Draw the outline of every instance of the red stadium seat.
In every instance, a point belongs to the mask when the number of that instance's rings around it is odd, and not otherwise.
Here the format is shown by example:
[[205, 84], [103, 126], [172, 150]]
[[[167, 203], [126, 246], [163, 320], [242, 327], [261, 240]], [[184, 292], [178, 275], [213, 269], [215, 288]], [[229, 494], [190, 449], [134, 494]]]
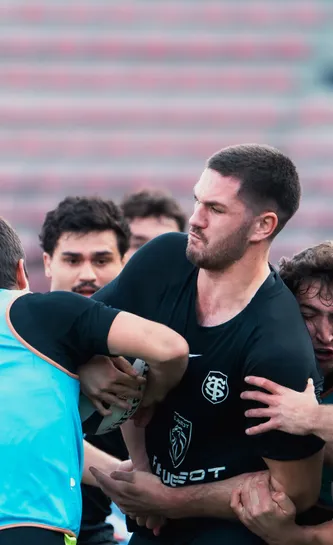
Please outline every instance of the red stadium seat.
[[202, 34], [199, 41], [192, 35], [178, 37], [171, 33], [165, 34], [151, 34], [143, 33], [140, 37], [132, 34], [114, 33], [103, 36], [99, 33], [92, 37], [65, 32], [59, 35], [31, 34], [17, 34], [13, 33], [0, 35], [0, 54], [12, 58], [23, 56], [27, 59], [42, 55], [53, 56], [59, 59], [84, 59], [97, 56], [102, 59], [133, 60], [140, 59], [165, 61], [178, 59], [204, 61], [202, 60], [216, 61], [223, 56], [229, 59], [276, 59], [289, 61], [302, 59], [311, 54], [312, 46], [305, 36], [290, 33], [285, 35], [272, 36], [244, 34], [234, 35]]
[[[322, 66], [324, 43], [329, 43], [333, 21], [333, 3], [326, 0], [252, 0], [190, 0], [126, 0], [116, 3], [104, 0], [74, 2], [33, 0], [13, 0], [0, 3], [2, 27], [0, 35], [0, 182], [2, 202], [1, 214], [7, 215], [26, 237], [29, 256], [36, 261], [40, 253], [37, 236], [44, 213], [67, 194], [98, 194], [119, 200], [125, 192], [148, 185], [170, 188], [190, 214], [192, 189], [208, 156], [221, 146], [247, 141], [266, 143], [279, 147], [296, 161], [303, 187], [304, 203], [300, 211], [274, 243], [273, 255], [297, 251], [307, 245], [332, 236], [333, 222], [331, 217], [333, 157], [330, 131], [333, 121], [332, 99], [318, 84], [315, 78]], [[36, 282], [43, 283], [37, 273]]]
[[181, 67], [175, 67], [170, 65], [168, 70], [158, 65], [149, 66], [127, 67], [117, 66], [96, 68], [90, 66], [83, 68], [79, 65], [70, 67], [65, 64], [48, 67], [42, 67], [38, 65], [9, 65], [2, 68], [0, 75], [0, 84], [3, 88], [18, 89], [44, 89], [79, 90], [83, 88], [96, 91], [113, 90], [120, 90], [127, 91], [134, 81], [137, 91], [170, 90], [187, 91], [191, 90], [227, 92], [268, 92], [279, 93], [290, 92], [298, 88], [301, 84], [300, 78], [291, 66], [268, 68], [258, 65], [255, 70], [242, 69], [231, 67], [225, 72], [221, 72], [215, 67], [204, 66], [198, 71], [196, 65]]
[[221, 25], [221, 22], [227, 24], [255, 24], [259, 26], [294, 24], [306, 27], [319, 24], [332, 14], [332, 6], [328, 3], [320, 5], [314, 0], [307, 0], [301, 4], [287, 1], [275, 2], [268, 2], [264, 0], [257, 0], [250, 3], [246, 0], [235, 3], [219, 0], [207, 0], [203, 2], [193, 1], [189, 10], [187, 2], [179, 2], [172, 0], [166, 2], [153, 3], [149, 1], [132, 2], [126, 1], [110, 5], [110, 2], [90, 2], [85, 0], [76, 5], [65, 2], [47, 3], [37, 0], [30, 0], [28, 4], [22, 0], [18, 2], [13, 2], [0, 6], [0, 13], [2, 20], [9, 21], [17, 19], [27, 23], [56, 23], [69, 22], [73, 24], [100, 23], [110, 23], [116, 25], [123, 23], [145, 24], [149, 21], [179, 25], [189, 24], [194, 25], [198, 24]]

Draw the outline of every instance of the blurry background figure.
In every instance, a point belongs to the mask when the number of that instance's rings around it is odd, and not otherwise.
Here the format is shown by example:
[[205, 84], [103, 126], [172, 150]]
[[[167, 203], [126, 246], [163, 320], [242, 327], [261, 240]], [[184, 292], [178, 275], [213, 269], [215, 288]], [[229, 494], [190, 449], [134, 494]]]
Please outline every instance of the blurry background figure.
[[18, 230], [26, 249], [32, 289], [46, 289], [37, 241], [37, 233], [46, 213], [68, 194], [85, 195], [94, 193], [119, 203], [125, 194], [146, 186], [169, 189], [188, 214], [192, 207], [190, 193], [205, 160], [219, 147], [245, 142], [265, 143], [279, 148], [295, 161], [303, 186], [303, 200], [299, 212], [273, 244], [272, 259], [275, 264], [282, 255], [290, 255], [333, 236], [333, 218], [331, 206], [333, 194], [333, 122], [332, 87], [325, 84], [322, 72], [332, 64], [333, 38], [333, 4], [331, 0], [256, 0], [252, 2], [245, 0], [170, 0], [78, 1], [12, 0], [0, 3], [0, 119], [0, 166], [1, 212]]
[[105, 200], [95, 197], [67, 197], [53, 210], [48, 212], [42, 227], [40, 238], [43, 253], [45, 276], [51, 280], [51, 291], [58, 290], [73, 291], [83, 295], [90, 296], [117, 276], [123, 267], [125, 254], [128, 248], [129, 240], [129, 227], [120, 210], [111, 200]]
[[126, 255], [127, 260], [143, 245], [159, 235], [169, 232], [184, 232], [187, 220], [184, 212], [176, 200], [171, 194], [166, 191], [155, 189], [143, 189], [143, 190], [129, 194], [122, 201], [121, 206], [125, 217], [129, 224], [131, 233], [130, 243], [130, 247]]
[[[98, 197], [67, 197], [54, 209], [47, 213], [39, 236], [43, 252], [45, 275], [51, 282], [50, 291], [59, 290], [72, 291], [89, 296], [115, 278], [120, 272], [129, 253], [133, 254], [135, 250], [129, 246], [134, 235], [136, 249], [156, 236], [171, 231], [184, 231], [186, 223], [186, 216], [175, 199], [167, 192], [151, 190], [144, 190], [128, 196], [122, 203], [127, 219], [123, 215], [122, 208], [110, 200], [104, 200]], [[99, 488], [82, 485], [83, 511], [81, 531], [77, 545], [103, 544], [108, 545], [114, 543], [114, 537], [123, 543], [127, 541], [128, 535], [124, 518], [115, 505], [111, 516], [110, 501]], [[89, 442], [100, 449], [122, 460], [127, 459], [128, 455], [120, 430], [105, 435], [85, 437]], [[134, 224], [134, 233], [129, 230]], [[111, 523], [115, 526], [115, 535]]]
[[[124, 257], [129, 247], [130, 233], [129, 227], [119, 207], [110, 200], [106, 200], [96, 197], [66, 197], [57, 207], [47, 213], [41, 231], [40, 240], [43, 251], [45, 274], [50, 280], [50, 291], [61, 290], [72, 291], [86, 296], [90, 296], [117, 276], [123, 268]], [[110, 501], [99, 488], [82, 485], [83, 509], [81, 531], [78, 541], [78, 545], [115, 543], [113, 526], [105, 521], [106, 516], [110, 514]], [[118, 430], [108, 434], [107, 451], [121, 460], [127, 459], [128, 455], [120, 431]], [[123, 517], [119, 515], [116, 519], [115, 538], [127, 541], [127, 533]], [[86, 436], [89, 442], [104, 450], [103, 436]]]

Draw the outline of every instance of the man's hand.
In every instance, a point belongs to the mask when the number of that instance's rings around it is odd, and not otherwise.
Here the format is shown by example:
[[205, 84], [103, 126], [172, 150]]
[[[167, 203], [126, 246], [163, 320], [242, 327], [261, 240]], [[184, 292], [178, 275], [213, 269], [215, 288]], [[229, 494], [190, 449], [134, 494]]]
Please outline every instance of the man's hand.
[[146, 382], [145, 378], [141, 377], [128, 361], [122, 357], [95, 356], [90, 361], [79, 368], [79, 375], [82, 391], [92, 402], [100, 413], [104, 416], [111, 414], [111, 410], [105, 407], [104, 403], [108, 405], [114, 404], [121, 408], [126, 409], [131, 408], [126, 400], [130, 398], [142, 398], [142, 392], [138, 389]]
[[134, 468], [133, 463], [131, 459], [127, 459], [120, 462], [119, 466], [117, 467], [117, 471], [128, 472], [134, 471]]
[[277, 492], [272, 489], [270, 482], [269, 476], [264, 474], [257, 475], [248, 477], [245, 482], [234, 490], [232, 494], [231, 507], [243, 524], [251, 531], [260, 537], [266, 542], [271, 545], [285, 545], [292, 542], [292, 535], [299, 530], [295, 523], [296, 508], [290, 499], [282, 492]]
[[146, 518], [151, 516], [158, 517], [163, 516], [163, 510], [165, 503], [169, 501], [169, 497], [171, 493], [171, 489], [162, 484], [158, 477], [147, 472], [137, 471], [130, 472], [126, 471], [115, 471], [108, 475], [91, 466], [90, 470], [101, 488], [106, 495], [112, 497], [112, 500], [118, 505], [122, 512], [132, 517], [142, 517]]
[[[152, 530], [155, 536], [159, 535], [161, 527], [165, 525], [167, 519], [161, 515], [157, 516], [150, 516], [146, 517], [140, 516], [137, 517], [133, 516], [129, 518], [135, 519], [138, 526], [144, 526]], [[125, 472], [130, 472], [135, 470], [133, 464], [131, 460], [127, 460], [120, 463], [116, 471]]]
[[317, 416], [319, 405], [316, 398], [312, 379], [309, 379], [307, 386], [304, 392], [298, 392], [280, 385], [265, 378], [255, 377], [245, 377], [245, 380], [248, 384], [262, 388], [270, 393], [266, 393], [256, 390], [246, 391], [241, 394], [241, 398], [245, 400], [254, 400], [269, 406], [268, 407], [251, 409], [245, 412], [245, 417], [251, 417], [270, 418], [267, 422], [259, 424], [246, 430], [247, 435], [253, 435], [273, 430], [278, 430], [297, 435], [307, 435], [313, 432]]
[[158, 516], [154, 515], [156, 516], [142, 517], [133, 517], [135, 516], [129, 517], [136, 521], [137, 525], [143, 527], [145, 527], [152, 530], [153, 534], [157, 537], [160, 533], [161, 528], [166, 524], [167, 520], [165, 517], [161, 516], [162, 515]]

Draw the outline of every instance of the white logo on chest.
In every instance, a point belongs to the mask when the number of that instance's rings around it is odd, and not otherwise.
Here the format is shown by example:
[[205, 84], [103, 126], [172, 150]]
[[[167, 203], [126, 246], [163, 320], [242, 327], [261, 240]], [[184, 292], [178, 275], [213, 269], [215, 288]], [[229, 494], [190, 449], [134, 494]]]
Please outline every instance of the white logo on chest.
[[228, 376], [219, 371], [210, 371], [206, 377], [202, 384], [202, 394], [207, 400], [213, 404], [217, 404], [222, 402], [228, 397], [229, 391], [228, 380]]
[[174, 467], [177, 468], [183, 461], [185, 457], [189, 447], [191, 441], [192, 433], [192, 423], [188, 420], [183, 417], [178, 413], [174, 411], [174, 417], [172, 427], [169, 432], [170, 442], [169, 453]]

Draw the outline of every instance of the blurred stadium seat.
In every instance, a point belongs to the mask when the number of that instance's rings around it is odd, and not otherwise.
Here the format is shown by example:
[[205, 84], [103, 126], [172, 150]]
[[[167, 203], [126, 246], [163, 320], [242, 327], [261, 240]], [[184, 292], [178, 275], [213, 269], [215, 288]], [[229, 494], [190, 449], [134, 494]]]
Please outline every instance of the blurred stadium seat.
[[44, 286], [39, 268], [40, 254], [37, 235], [45, 212], [67, 194], [98, 194], [119, 200], [126, 191], [148, 185], [168, 186], [189, 212], [192, 205], [191, 190], [208, 156], [224, 145], [253, 141], [275, 145], [291, 155], [298, 165], [304, 187], [301, 211], [274, 244], [273, 259], [298, 250], [303, 246], [332, 236], [333, 218], [328, 204], [333, 195], [332, 97], [327, 89], [322, 88], [319, 75], [333, 48], [333, 2], [329, 0], [237, 0], [172, 0], [74, 1], [12, 0], [0, 4], [0, 182], [2, 197], [1, 213], [18, 228], [27, 246], [33, 287]]

